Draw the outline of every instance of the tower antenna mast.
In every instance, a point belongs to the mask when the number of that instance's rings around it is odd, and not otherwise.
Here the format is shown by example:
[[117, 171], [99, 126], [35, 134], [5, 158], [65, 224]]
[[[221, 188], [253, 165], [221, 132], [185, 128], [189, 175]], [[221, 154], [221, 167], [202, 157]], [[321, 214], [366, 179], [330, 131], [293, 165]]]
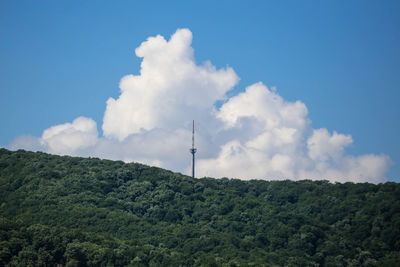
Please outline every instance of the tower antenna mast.
[[193, 119], [192, 130], [192, 149], [191, 147], [190, 152], [192, 155], [192, 176], [194, 179], [195, 175], [195, 154], [197, 150], [194, 146], [194, 132], [195, 134], [194, 127], [194, 121]]

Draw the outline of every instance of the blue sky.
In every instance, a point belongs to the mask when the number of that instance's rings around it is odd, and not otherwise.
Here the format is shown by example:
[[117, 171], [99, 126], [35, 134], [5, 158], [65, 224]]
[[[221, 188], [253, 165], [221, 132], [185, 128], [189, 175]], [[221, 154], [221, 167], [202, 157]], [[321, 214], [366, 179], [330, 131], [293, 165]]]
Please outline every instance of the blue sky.
[[234, 96], [251, 84], [261, 81], [268, 87], [275, 86], [280, 96], [289, 102], [299, 100], [306, 105], [313, 129], [326, 128], [331, 132], [350, 134], [354, 141], [346, 150], [353, 155], [385, 153], [394, 162], [386, 176], [391, 180], [400, 181], [399, 108], [400, 60], [400, 5], [397, 1], [168, 1], [0, 1], [0, 124], [0, 145], [6, 147], [17, 137], [26, 134], [40, 137], [44, 130], [54, 125], [70, 122], [82, 115], [96, 120], [101, 136], [101, 126], [108, 97], [119, 98], [118, 83], [125, 74], [138, 74], [141, 60], [135, 56], [135, 49], [150, 36], [161, 35], [168, 39], [179, 28], [188, 28], [193, 34], [192, 46], [197, 64], [209, 60], [219, 69], [230, 66], [241, 79], [227, 95]]

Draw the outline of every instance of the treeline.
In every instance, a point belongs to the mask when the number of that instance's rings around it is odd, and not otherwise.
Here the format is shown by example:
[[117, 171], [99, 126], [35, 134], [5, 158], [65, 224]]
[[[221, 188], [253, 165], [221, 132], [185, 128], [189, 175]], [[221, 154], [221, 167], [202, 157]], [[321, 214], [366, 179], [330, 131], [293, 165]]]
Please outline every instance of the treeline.
[[400, 266], [400, 184], [395, 183], [375, 184], [331, 183], [324, 181], [243, 181], [235, 179], [195, 179], [158, 168], [133, 163], [127, 164], [117, 161], [60, 156], [22, 151], [11, 152], [0, 148], [0, 266], [112, 266]]

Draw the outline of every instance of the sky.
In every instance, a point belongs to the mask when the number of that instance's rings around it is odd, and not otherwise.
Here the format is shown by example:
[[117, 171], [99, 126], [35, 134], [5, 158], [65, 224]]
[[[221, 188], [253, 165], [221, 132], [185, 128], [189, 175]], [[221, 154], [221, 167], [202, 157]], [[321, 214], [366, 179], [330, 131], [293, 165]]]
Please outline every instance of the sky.
[[327, 179], [331, 181], [373, 182], [400, 181], [399, 108], [400, 56], [400, 5], [398, 1], [111, 1], [2, 1], [0, 7], [0, 146], [14, 150], [19, 148], [63, 155], [87, 156], [140, 162], [190, 174], [191, 121], [196, 120], [197, 176], [234, 177], [244, 179]]

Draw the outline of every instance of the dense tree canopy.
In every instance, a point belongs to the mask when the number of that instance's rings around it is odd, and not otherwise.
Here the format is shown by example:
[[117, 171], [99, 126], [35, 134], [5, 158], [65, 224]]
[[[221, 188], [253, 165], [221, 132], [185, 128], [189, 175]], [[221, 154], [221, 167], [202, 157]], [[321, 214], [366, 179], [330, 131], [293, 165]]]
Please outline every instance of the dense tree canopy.
[[158, 168], [138, 164], [88, 158], [80, 158], [22, 151], [11, 152], [0, 148], [0, 265], [19, 266], [40, 266], [61, 264], [68, 266], [283, 266], [400, 266], [400, 184], [390, 182], [383, 184], [330, 183], [326, 181], [244, 181], [233, 179], [192, 178]]

